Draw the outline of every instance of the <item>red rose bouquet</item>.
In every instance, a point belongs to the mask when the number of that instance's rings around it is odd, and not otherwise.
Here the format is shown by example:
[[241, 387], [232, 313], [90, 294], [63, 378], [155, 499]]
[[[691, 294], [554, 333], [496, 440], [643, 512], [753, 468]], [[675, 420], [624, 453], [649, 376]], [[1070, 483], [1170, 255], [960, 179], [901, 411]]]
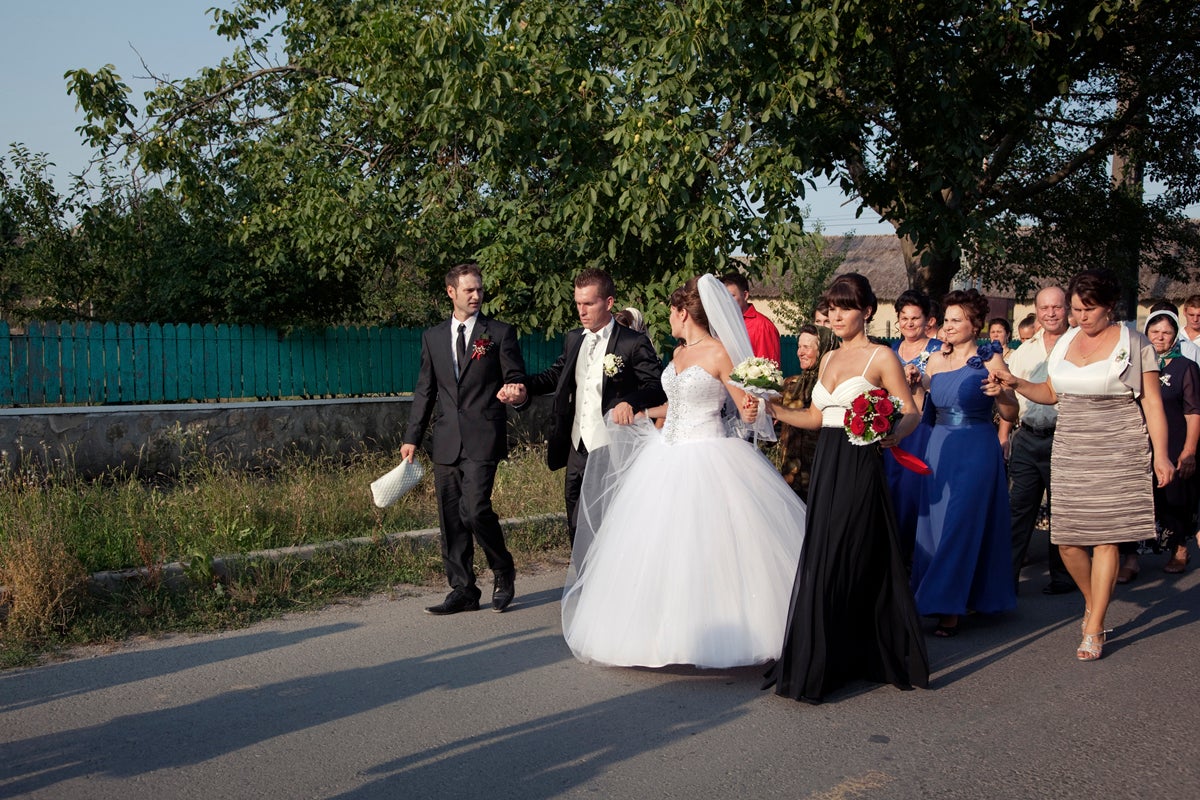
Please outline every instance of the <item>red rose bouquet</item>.
[[885, 389], [873, 389], [855, 398], [845, 416], [844, 424], [849, 440], [856, 445], [867, 445], [884, 438], [892, 431], [902, 414], [902, 401], [893, 396], [889, 396]]
[[[849, 441], [856, 445], [866, 445], [874, 443], [888, 436], [901, 418], [903, 403], [899, 398], [890, 395], [883, 389], [873, 389], [855, 398], [846, 413], [844, 425]], [[890, 450], [898, 463], [910, 470], [926, 476], [932, 471], [924, 462], [898, 447], [893, 446]]]

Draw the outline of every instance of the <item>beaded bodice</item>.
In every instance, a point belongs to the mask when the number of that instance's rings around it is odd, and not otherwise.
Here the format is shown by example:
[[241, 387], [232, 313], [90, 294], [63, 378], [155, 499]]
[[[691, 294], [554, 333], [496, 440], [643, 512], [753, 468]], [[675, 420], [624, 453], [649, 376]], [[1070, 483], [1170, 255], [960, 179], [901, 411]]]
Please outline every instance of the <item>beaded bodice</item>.
[[663, 431], [664, 438], [669, 444], [681, 441], [724, 437], [726, 433], [721, 411], [728, 392], [720, 381], [696, 363], [677, 374], [673, 363], [662, 372], [662, 383], [669, 405]]

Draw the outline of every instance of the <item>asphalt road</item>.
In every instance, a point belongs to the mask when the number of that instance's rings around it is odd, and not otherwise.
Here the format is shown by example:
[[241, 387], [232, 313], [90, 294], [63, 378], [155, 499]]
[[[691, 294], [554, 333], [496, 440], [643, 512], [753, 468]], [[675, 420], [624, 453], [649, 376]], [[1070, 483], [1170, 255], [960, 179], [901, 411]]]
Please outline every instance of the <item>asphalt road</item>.
[[1108, 621], [1117, 630], [1100, 663], [1074, 660], [1082, 602], [1078, 595], [1048, 597], [1040, 594], [1042, 564], [1027, 569], [1018, 611], [994, 618], [971, 617], [957, 639], [928, 641], [935, 674], [931, 690], [910, 692], [858, 683], [821, 706], [802, 705], [758, 690], [759, 668], [728, 671], [609, 669], [576, 663], [560, 637], [557, 604], [562, 568], [518, 576], [518, 602], [504, 615], [484, 611], [437, 619], [420, 612], [442, 592], [386, 596], [278, 619], [236, 632], [130, 642], [115, 649], [87, 649], [68, 662], [0, 673], [0, 797], [100, 798], [496, 798], [1189, 798], [1200, 797], [1200, 701], [1200, 632], [1197, 571], [1178, 578], [1161, 574], [1162, 556], [1147, 556], [1140, 579], [1119, 591]]

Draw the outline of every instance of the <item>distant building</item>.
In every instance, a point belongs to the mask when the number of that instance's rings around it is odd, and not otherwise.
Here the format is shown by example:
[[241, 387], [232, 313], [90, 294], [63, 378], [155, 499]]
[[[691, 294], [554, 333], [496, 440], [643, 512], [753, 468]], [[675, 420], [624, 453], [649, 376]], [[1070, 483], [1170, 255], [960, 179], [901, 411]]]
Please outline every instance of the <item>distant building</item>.
[[[852, 236], [844, 244], [843, 237], [828, 237], [830, 248], [836, 250], [846, 247], [845, 258], [834, 275], [857, 271], [867, 277], [876, 293], [880, 305], [879, 312], [868, 328], [868, 334], [886, 337], [897, 337], [896, 314], [892, 305], [897, 297], [909, 288], [900, 239], [892, 234]], [[1181, 307], [1184, 299], [1193, 294], [1200, 294], [1200, 281], [1195, 274], [1190, 282], [1175, 281], [1147, 270], [1143, 270], [1137, 317], [1139, 327], [1148, 314], [1150, 305], [1157, 300], [1166, 298]], [[975, 286], [988, 297], [990, 304], [989, 317], [1004, 316], [1015, 323], [1034, 311], [1033, 296], [1017, 298], [1010, 290]], [[751, 282], [751, 296], [759, 310], [777, 321], [783, 296], [791, 283], [785, 275], [780, 281]], [[969, 288], [956, 280], [955, 288]], [[784, 335], [795, 332], [781, 328]]]

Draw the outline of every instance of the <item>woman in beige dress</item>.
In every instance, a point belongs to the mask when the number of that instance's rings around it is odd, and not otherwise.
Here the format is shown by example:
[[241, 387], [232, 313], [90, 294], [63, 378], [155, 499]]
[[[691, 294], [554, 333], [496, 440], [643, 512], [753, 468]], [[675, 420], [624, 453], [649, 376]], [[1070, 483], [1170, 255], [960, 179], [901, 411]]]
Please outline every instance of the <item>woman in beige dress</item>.
[[1091, 269], [1074, 276], [1067, 292], [1076, 326], [1060, 339], [1048, 358], [1048, 380], [1036, 384], [999, 369], [989, 379], [991, 392], [1005, 385], [1037, 403], [1058, 404], [1059, 412], [1050, 472], [1055, 501], [1052, 539], [1084, 597], [1083, 636], [1075, 655], [1081, 661], [1099, 660], [1108, 632], [1103, 625], [1117, 577], [1119, 543], [1145, 539], [1154, 535], [1153, 482], [1165, 487], [1174, 477], [1175, 468], [1168, 456], [1167, 427], [1158, 378], [1159, 369], [1154, 348], [1144, 335], [1114, 322], [1114, 310], [1120, 296], [1120, 287], [1108, 272]]

